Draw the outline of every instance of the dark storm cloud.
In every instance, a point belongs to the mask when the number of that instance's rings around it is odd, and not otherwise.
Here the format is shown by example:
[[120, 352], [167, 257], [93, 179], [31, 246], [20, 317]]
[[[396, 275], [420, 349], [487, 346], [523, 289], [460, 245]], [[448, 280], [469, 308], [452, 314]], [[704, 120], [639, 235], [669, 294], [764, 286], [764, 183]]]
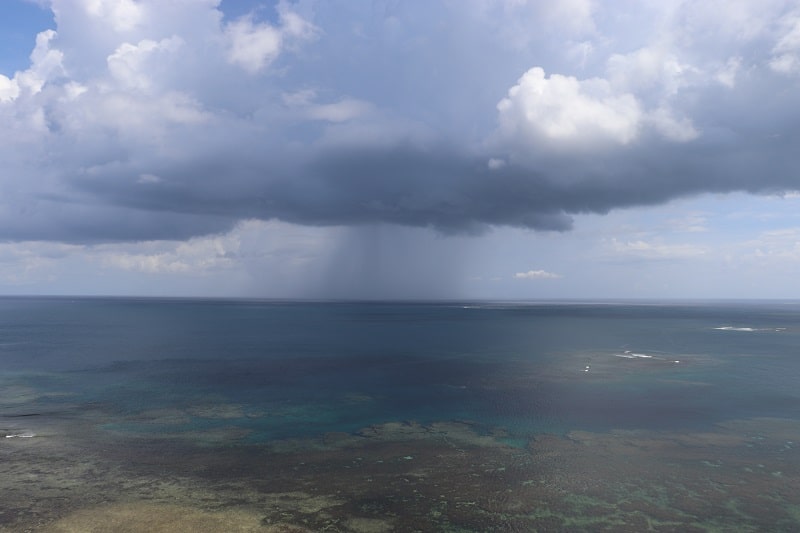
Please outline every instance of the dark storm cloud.
[[[200, 168], [193, 165], [169, 169], [177, 177], [184, 177], [184, 182], [172, 184], [169, 172], [164, 174], [162, 183], [142, 184], [129, 180], [125, 186], [113, 187], [114, 181], [105, 179], [79, 185], [87, 194], [106, 205], [117, 205], [151, 214], [151, 223], [166, 224], [159, 233], [190, 232], [193, 223], [220, 224], [220, 228], [240, 218], [278, 219], [306, 225], [366, 225], [380, 223], [435, 228], [445, 233], [479, 232], [493, 225], [560, 231], [571, 229], [571, 215], [583, 213], [605, 213], [613, 209], [662, 203], [680, 197], [704, 193], [742, 191], [754, 193], [774, 193], [800, 187], [800, 159], [792, 154], [800, 139], [786, 132], [780, 137], [753, 139], [745, 148], [738, 143], [657, 144], [619, 149], [614, 153], [588, 154], [548, 159], [541, 169], [511, 163], [490, 169], [487, 157], [461, 154], [451, 147], [420, 148], [405, 144], [384, 148], [340, 149], [317, 154], [310, 162], [278, 163], [276, 173], [237, 165], [210, 164]], [[151, 225], [131, 223], [132, 235], [157, 231]]]

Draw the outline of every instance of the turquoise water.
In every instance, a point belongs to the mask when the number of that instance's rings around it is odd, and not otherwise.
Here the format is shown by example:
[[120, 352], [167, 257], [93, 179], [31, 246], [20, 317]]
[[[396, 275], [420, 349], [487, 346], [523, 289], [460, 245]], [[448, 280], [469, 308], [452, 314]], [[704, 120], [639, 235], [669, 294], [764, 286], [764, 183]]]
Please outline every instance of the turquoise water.
[[[11, 530], [29, 522], [48, 529], [80, 509], [105, 504], [173, 503], [217, 513], [239, 506], [259, 515], [262, 529], [281, 522], [348, 532], [371, 527], [386, 530], [634, 530], [712, 530], [738, 524], [792, 530], [800, 508], [793, 473], [795, 438], [800, 442], [800, 304], [791, 302], [669, 303], [363, 303], [132, 299], [0, 298], [0, 416], [7, 439], [0, 443], [17, 461], [5, 475], [9, 484], [41, 468], [46, 456], [82, 449], [96, 474], [80, 478], [98, 494], [62, 489], [58, 506], [45, 506], [35, 483], [0, 512], [0, 523]], [[175, 484], [176, 497], [131, 491], [129, 480], [163, 475]], [[306, 494], [303, 503], [325, 497], [335, 504], [305, 512], [263, 499], [281, 493]], [[415, 505], [395, 506], [405, 492], [399, 486], [372, 496], [367, 479], [382, 477], [387, 488], [404, 479], [416, 479]], [[313, 471], [265, 479], [261, 469], [266, 456], [279, 472], [298, 464], [315, 464]], [[67, 486], [74, 472], [64, 466], [41, 486]], [[711, 487], [726, 496], [707, 508], [696, 504]], [[214, 488], [237, 471], [238, 495]], [[183, 484], [206, 487], [202, 498], [190, 496]], [[479, 479], [481, 489], [463, 485], [465, 479]], [[153, 457], [171, 457], [153, 471]], [[432, 495], [452, 483], [453, 495]], [[372, 456], [373, 473], [363, 464], [363, 456]], [[227, 467], [209, 468], [209, 456]], [[752, 474], [747, 490], [737, 481]], [[349, 496], [337, 483], [348, 480]]]

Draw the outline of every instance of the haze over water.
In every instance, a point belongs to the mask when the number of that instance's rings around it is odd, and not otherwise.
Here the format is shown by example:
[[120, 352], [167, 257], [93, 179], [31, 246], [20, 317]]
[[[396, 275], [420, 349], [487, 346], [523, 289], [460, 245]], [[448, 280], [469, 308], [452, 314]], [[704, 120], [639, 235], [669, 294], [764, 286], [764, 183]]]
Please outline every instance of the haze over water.
[[286, 302], [234, 300], [7, 298], [0, 300], [0, 474], [0, 531], [107, 531], [109, 527], [170, 531], [185, 530], [326, 531], [637, 531], [792, 530], [800, 526], [797, 444], [800, 440], [800, 394], [797, 390], [800, 304], [792, 302], [664, 303], [601, 302], [507, 303]]

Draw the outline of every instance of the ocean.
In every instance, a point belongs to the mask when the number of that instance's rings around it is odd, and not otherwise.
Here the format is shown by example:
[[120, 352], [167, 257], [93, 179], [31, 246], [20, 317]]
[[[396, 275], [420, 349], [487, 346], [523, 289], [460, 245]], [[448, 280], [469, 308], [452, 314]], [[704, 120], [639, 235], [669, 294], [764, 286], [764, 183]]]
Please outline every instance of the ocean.
[[409, 532], [414, 531], [800, 531], [800, 302], [295, 302], [248, 300], [6, 297], [0, 305], [0, 531], [106, 532], [111, 531]]

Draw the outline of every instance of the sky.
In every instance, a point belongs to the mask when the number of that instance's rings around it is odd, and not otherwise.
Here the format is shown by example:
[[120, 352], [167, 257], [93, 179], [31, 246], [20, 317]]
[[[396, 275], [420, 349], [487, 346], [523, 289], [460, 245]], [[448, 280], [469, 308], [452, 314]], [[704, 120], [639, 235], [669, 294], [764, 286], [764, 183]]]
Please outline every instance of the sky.
[[800, 0], [659, 1], [539, 0], [4, 0], [0, 5], [0, 294], [107, 295], [383, 299], [800, 298], [800, 27]]

